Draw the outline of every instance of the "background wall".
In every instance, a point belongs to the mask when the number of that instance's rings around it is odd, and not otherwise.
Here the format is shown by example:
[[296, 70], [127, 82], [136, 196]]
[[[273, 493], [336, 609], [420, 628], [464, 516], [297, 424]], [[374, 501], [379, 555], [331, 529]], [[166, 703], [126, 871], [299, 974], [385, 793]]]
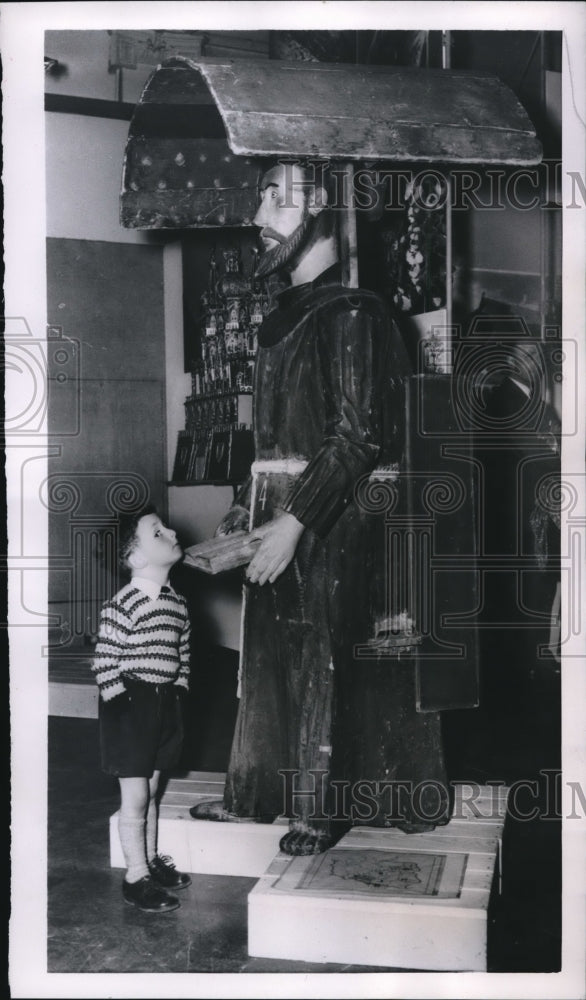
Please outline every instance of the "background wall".
[[[79, 514], [94, 520], [106, 514], [97, 478], [90, 484], [86, 472], [135, 473], [150, 482], [152, 497], [177, 530], [185, 546], [211, 536], [232, 499], [232, 488], [196, 487], [166, 490], [173, 463], [178, 430], [184, 427], [184, 401], [190, 391], [190, 375], [184, 372], [181, 244], [177, 234], [123, 229], [118, 222], [118, 205], [128, 122], [76, 114], [46, 113], [46, 157], [48, 320], [71, 351], [71, 341], [80, 343], [78, 381], [67, 386], [80, 399], [80, 434], [60, 438], [57, 432], [66, 409], [70, 417], [77, 404], [57, 380], [60, 364], [52, 367], [50, 417], [59, 451], [50, 464], [50, 474], [84, 483], [84, 510], [52, 512], [50, 530], [53, 568], [50, 579], [50, 611], [61, 618], [52, 636], [60, 644], [72, 634], [77, 645], [95, 630], [97, 611], [110, 582], [97, 567], [94, 536], [89, 527], [79, 535]], [[203, 584], [186, 575], [183, 582], [197, 588], [197, 600], [208, 634], [220, 645], [238, 648], [240, 621], [240, 588], [236, 580]], [[99, 45], [89, 45], [85, 32], [61, 33], [69, 47], [50, 51], [69, 60], [73, 80], [81, 94], [107, 98], [106, 85], [107, 33], [95, 31]], [[81, 71], [88, 56], [88, 76]]]
[[120, 243], [161, 244], [163, 239], [160, 235], [121, 228], [118, 217], [118, 206], [122, 175], [122, 167], [129, 122], [81, 115], [48, 112], [45, 116], [46, 134], [47, 235], [51, 237], [110, 241]]
[[240, 31], [210, 31], [198, 30], [197, 12], [194, 11], [194, 29], [189, 31], [141, 30], [46, 31], [45, 36], [45, 56], [58, 61], [47, 78], [46, 92], [55, 95], [72, 95], [100, 100], [121, 100], [133, 104], [138, 101], [146, 80], [157, 64], [176, 54], [192, 57], [199, 55], [262, 59], [269, 56], [269, 32], [260, 30]]
[[[59, 60], [62, 68], [61, 72], [46, 78], [46, 93], [62, 94], [106, 100], [115, 100], [117, 87], [115, 73], [107, 71], [110, 47], [110, 36], [107, 30], [67, 30], [65, 31], [46, 31], [45, 36], [45, 56]], [[134, 103], [138, 100], [146, 79], [153, 67], [143, 64], [135, 70], [126, 70], [124, 74], [124, 100]]]

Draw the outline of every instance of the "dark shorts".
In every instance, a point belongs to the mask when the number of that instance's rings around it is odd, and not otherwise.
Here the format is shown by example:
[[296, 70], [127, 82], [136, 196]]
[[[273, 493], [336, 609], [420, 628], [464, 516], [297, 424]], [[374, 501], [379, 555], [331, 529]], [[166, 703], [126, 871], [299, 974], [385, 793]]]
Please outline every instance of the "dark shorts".
[[125, 678], [126, 692], [107, 702], [99, 701], [99, 723], [102, 771], [120, 777], [141, 777], [150, 778], [155, 770], [167, 770], [178, 762], [183, 742], [183, 727], [180, 689], [172, 683], [155, 685]]

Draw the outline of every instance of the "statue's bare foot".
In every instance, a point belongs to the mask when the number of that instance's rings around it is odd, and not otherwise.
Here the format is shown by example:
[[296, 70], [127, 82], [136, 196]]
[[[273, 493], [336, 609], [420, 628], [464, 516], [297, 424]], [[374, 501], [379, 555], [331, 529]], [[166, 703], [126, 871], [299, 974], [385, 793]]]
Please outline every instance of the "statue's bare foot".
[[280, 840], [280, 850], [287, 855], [296, 856], [304, 856], [320, 854], [329, 849], [333, 843], [332, 837], [328, 833], [305, 824], [297, 823]]
[[402, 821], [395, 824], [396, 828], [407, 834], [419, 834], [432, 832], [436, 828], [436, 823], [430, 823], [410, 821]]
[[259, 817], [251, 816], [240, 816], [230, 812], [224, 808], [223, 800], [207, 800], [201, 802], [190, 808], [189, 812], [192, 818], [200, 820], [206, 820], [219, 822], [242, 823], [270, 823], [274, 821], [274, 816]]

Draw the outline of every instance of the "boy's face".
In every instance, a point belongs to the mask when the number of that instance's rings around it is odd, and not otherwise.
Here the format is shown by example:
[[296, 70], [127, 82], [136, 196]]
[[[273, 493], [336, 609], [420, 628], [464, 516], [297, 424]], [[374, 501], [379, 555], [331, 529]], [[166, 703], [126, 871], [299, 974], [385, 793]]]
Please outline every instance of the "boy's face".
[[132, 565], [138, 570], [147, 565], [160, 568], [170, 568], [182, 557], [183, 552], [177, 540], [175, 531], [163, 524], [157, 513], [152, 513], [141, 518], [138, 523], [136, 533], [136, 543], [132, 553]]

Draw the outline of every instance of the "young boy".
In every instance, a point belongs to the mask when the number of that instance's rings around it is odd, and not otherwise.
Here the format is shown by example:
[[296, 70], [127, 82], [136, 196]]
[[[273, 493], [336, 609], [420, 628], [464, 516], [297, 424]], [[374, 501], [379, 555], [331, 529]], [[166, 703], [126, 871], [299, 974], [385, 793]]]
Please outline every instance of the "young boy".
[[179, 757], [183, 738], [180, 693], [187, 691], [189, 674], [189, 624], [185, 600], [169, 586], [169, 571], [184, 555], [173, 530], [163, 524], [152, 506], [120, 520], [119, 561], [131, 573], [131, 581], [103, 606], [93, 669], [100, 690], [99, 718], [102, 770], [119, 778], [121, 797], [119, 836], [128, 871], [122, 886], [124, 901], [147, 912], [166, 912], [178, 908], [179, 900], [166, 890], [182, 889], [191, 883], [190, 875], [177, 871], [170, 858], [157, 855], [157, 790], [161, 770], [172, 767]]

